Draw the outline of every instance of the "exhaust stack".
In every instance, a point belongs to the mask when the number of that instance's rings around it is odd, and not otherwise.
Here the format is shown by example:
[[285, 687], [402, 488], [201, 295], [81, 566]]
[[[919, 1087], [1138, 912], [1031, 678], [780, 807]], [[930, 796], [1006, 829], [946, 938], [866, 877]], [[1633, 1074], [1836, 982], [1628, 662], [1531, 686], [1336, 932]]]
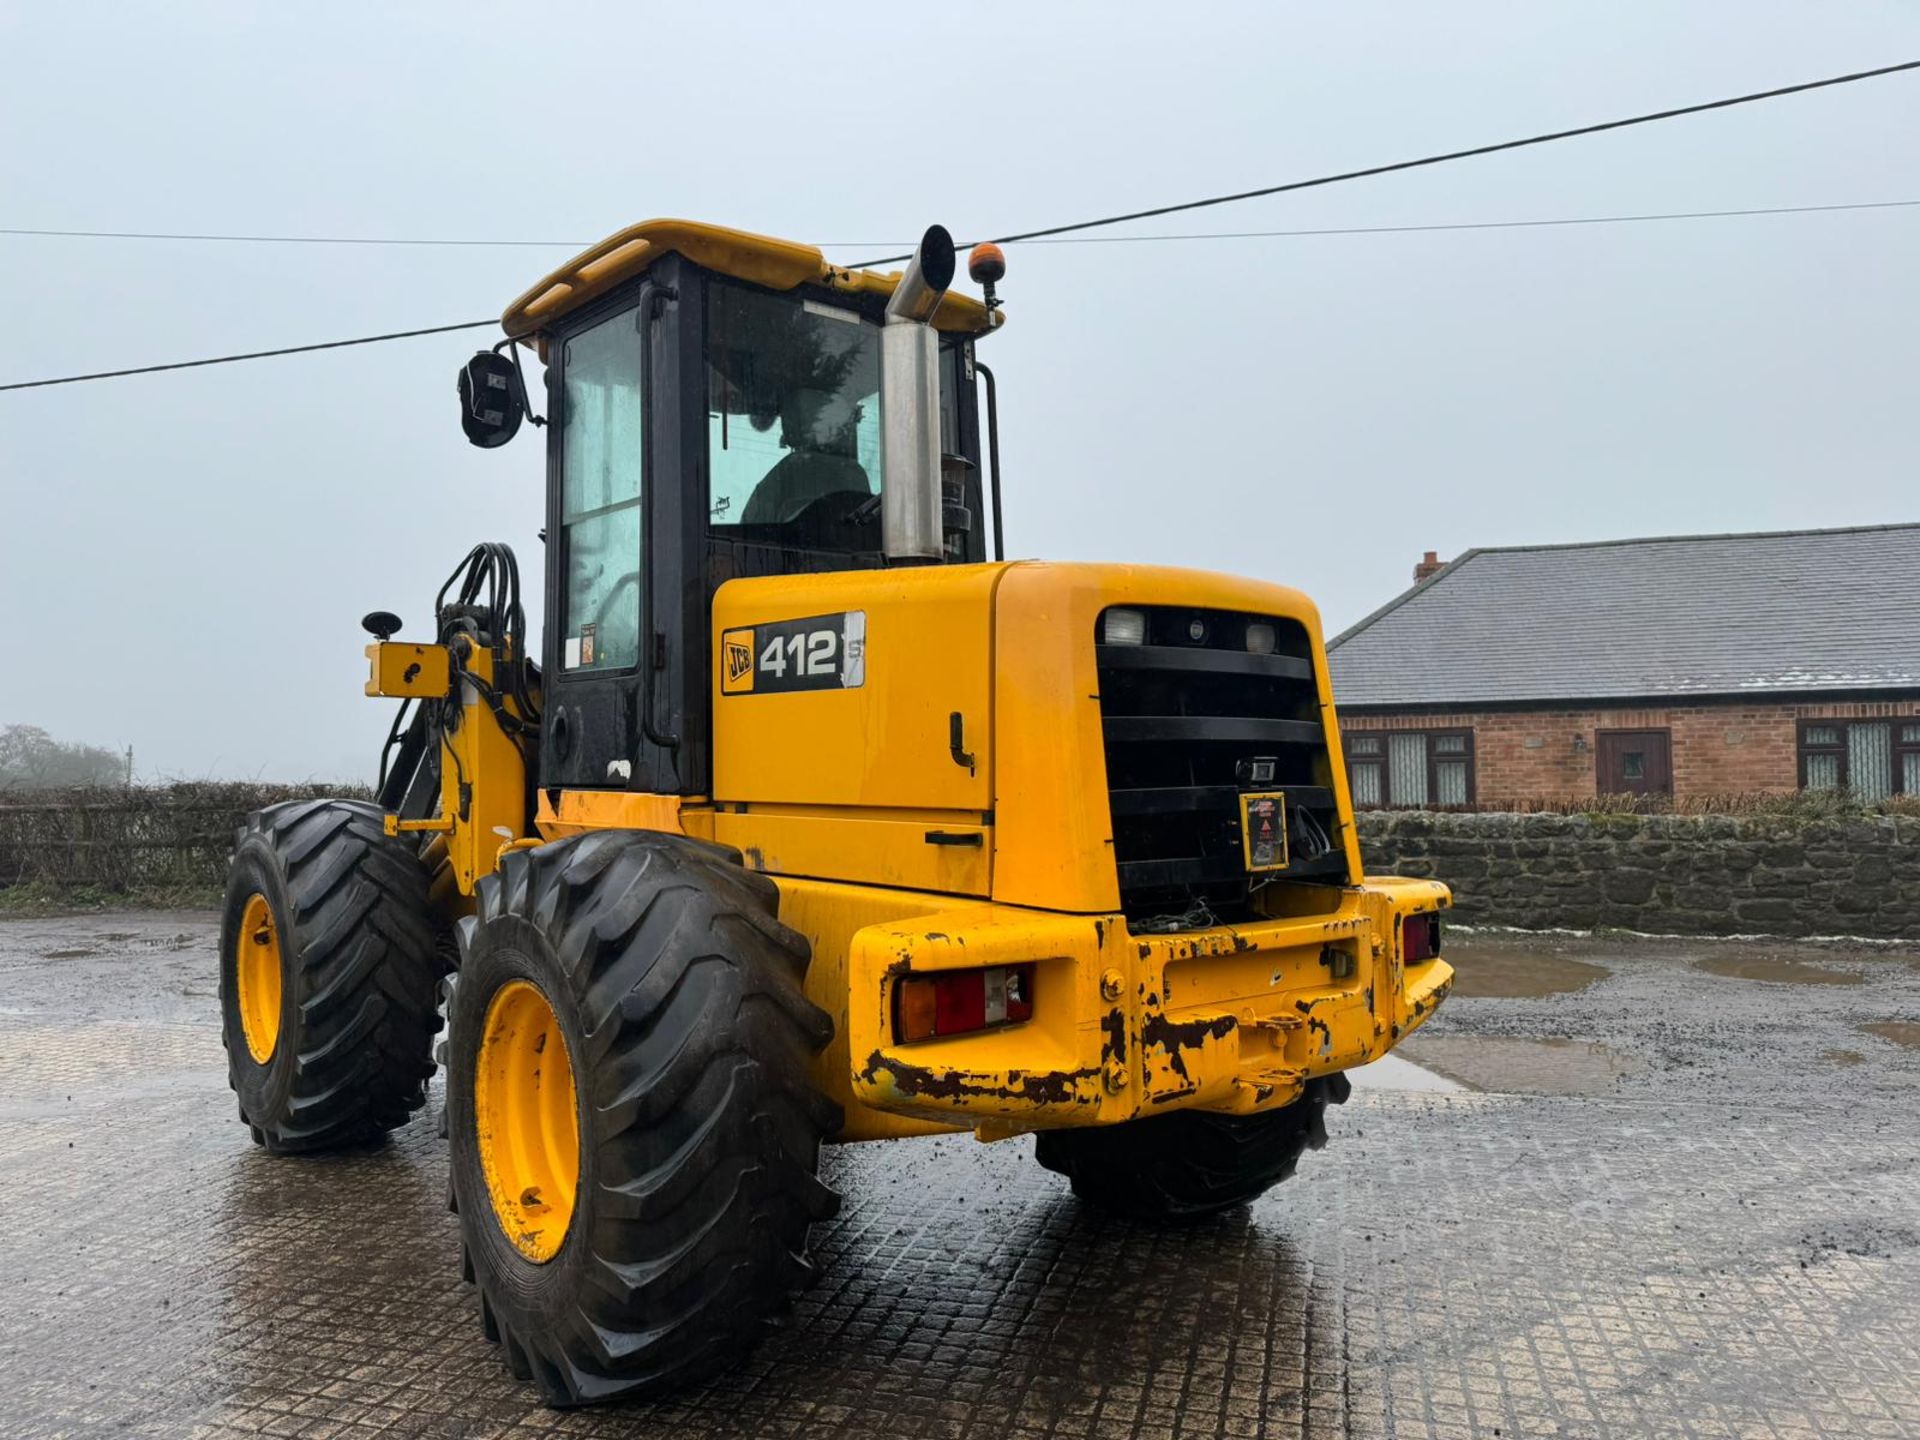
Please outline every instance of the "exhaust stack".
[[883, 496], [882, 501], [883, 549], [889, 560], [927, 563], [939, 560], [944, 553], [939, 422], [938, 336], [929, 322], [953, 280], [956, 265], [954, 244], [945, 227], [934, 225], [926, 231], [888, 305], [882, 339]]

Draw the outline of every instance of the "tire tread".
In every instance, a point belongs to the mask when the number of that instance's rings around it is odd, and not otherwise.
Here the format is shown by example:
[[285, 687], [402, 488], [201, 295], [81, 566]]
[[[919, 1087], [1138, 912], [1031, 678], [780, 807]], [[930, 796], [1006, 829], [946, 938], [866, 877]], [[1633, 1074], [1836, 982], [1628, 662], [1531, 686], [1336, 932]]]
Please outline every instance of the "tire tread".
[[[282, 1034], [279, 1044], [297, 1046], [290, 1083], [276, 1113], [251, 1113], [243, 1097], [241, 1112], [256, 1141], [273, 1153], [311, 1152], [365, 1143], [405, 1123], [425, 1103], [427, 1083], [433, 1073], [432, 1036], [440, 1027], [438, 985], [445, 968], [427, 895], [428, 872], [409, 843], [385, 835], [382, 811], [370, 802], [343, 800], [292, 801], [253, 813], [239, 829], [235, 845], [264, 849], [282, 882], [290, 914], [280, 918], [297, 1000], [298, 1034]], [[252, 1063], [232, 1016], [223, 1028], [231, 1085], [239, 1091], [243, 1067]], [[253, 885], [237, 869], [229, 886]]]
[[[608, 830], [511, 853], [477, 889], [477, 924], [466, 944], [483, 946], [489, 926], [511, 919], [532, 925], [546, 938], [581, 1030], [577, 1067], [597, 1178], [594, 1212], [577, 1214], [568, 1241], [590, 1245], [561, 1316], [516, 1320], [515, 1297], [479, 1254], [473, 1256], [486, 1329], [551, 1406], [667, 1391], [735, 1361], [812, 1273], [806, 1255], [809, 1226], [837, 1214], [840, 1198], [815, 1175], [819, 1144], [841, 1124], [840, 1109], [811, 1088], [810, 1066], [833, 1034], [832, 1021], [803, 994], [808, 941], [775, 918], [779, 890], [721, 848], [658, 833]], [[482, 1192], [461, 1196], [462, 1225], [495, 1225]], [[456, 1183], [471, 1185], [468, 1165], [456, 1164]], [[478, 996], [459, 1015], [483, 1013]]]

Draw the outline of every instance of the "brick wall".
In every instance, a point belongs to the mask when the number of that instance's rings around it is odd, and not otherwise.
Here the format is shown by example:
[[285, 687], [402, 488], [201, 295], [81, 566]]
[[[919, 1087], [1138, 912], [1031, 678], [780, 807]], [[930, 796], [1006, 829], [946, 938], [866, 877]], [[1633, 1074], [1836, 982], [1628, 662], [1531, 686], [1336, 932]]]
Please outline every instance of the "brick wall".
[[1471, 729], [1474, 733], [1477, 801], [1483, 805], [1508, 800], [1582, 798], [1595, 794], [1598, 729], [1669, 729], [1675, 796], [1797, 789], [1797, 722], [1803, 719], [1920, 717], [1920, 697], [1895, 702], [1783, 703], [1709, 703], [1612, 709], [1580, 708], [1400, 714], [1342, 710], [1341, 723], [1345, 731]]
[[1492, 814], [1402, 811], [1362, 813], [1357, 819], [1363, 857], [1369, 873], [1433, 877], [1452, 885], [1459, 920], [1531, 929], [1615, 927], [1654, 933], [1920, 938], [1920, 817], [1888, 814], [1822, 820], [1787, 816]]

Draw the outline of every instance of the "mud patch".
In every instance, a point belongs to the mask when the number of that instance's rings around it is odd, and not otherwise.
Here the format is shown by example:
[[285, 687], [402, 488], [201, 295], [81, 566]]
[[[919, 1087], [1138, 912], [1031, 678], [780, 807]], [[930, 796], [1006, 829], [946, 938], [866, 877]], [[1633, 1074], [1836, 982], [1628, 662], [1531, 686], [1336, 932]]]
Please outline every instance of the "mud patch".
[[1864, 983], [1864, 977], [1855, 972], [1832, 969], [1803, 960], [1760, 954], [1729, 954], [1705, 957], [1694, 962], [1695, 968], [1718, 976], [1782, 984], [1819, 985], [1856, 985]]
[[1800, 1267], [1805, 1269], [1840, 1255], [1873, 1259], [1889, 1259], [1920, 1244], [1920, 1234], [1901, 1226], [1859, 1221], [1840, 1221], [1800, 1237], [1803, 1254]]
[[1474, 998], [1539, 998], [1576, 992], [1613, 973], [1604, 966], [1547, 953], [1478, 948], [1464, 945], [1450, 947], [1444, 957], [1456, 968], [1452, 996]]
[[1856, 1051], [1845, 1049], [1828, 1049], [1822, 1053], [1821, 1059], [1834, 1066], [1844, 1068], [1855, 1066], [1863, 1063], [1864, 1056]]
[[1598, 1042], [1561, 1038], [1534, 1039], [1485, 1036], [1417, 1036], [1404, 1043], [1399, 1051], [1419, 1065], [1475, 1089], [1496, 1092], [1554, 1095], [1585, 1095], [1609, 1093], [1621, 1077], [1646, 1072], [1647, 1061]]
[[42, 958], [52, 960], [72, 959], [93, 957], [105, 953], [98, 949], [82, 947], [83, 948], [69, 948], [46, 951], [42, 952]]
[[1906, 1049], [1920, 1049], [1920, 1023], [1910, 1022], [1870, 1022], [1857, 1026], [1858, 1030], [1878, 1036]]

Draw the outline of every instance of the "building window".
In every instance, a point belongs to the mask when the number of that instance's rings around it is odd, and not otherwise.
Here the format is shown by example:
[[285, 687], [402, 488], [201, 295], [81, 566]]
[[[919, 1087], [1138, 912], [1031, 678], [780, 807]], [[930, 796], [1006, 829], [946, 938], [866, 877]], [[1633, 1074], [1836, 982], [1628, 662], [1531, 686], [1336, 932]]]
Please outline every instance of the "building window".
[[1412, 731], [1347, 733], [1344, 738], [1352, 800], [1356, 808], [1461, 808], [1475, 803], [1473, 737], [1472, 730]]
[[1920, 718], [1865, 721], [1801, 721], [1799, 728], [1799, 767], [1801, 788], [1809, 790], [1849, 789], [1861, 799], [1874, 800], [1897, 794], [1920, 794]]

